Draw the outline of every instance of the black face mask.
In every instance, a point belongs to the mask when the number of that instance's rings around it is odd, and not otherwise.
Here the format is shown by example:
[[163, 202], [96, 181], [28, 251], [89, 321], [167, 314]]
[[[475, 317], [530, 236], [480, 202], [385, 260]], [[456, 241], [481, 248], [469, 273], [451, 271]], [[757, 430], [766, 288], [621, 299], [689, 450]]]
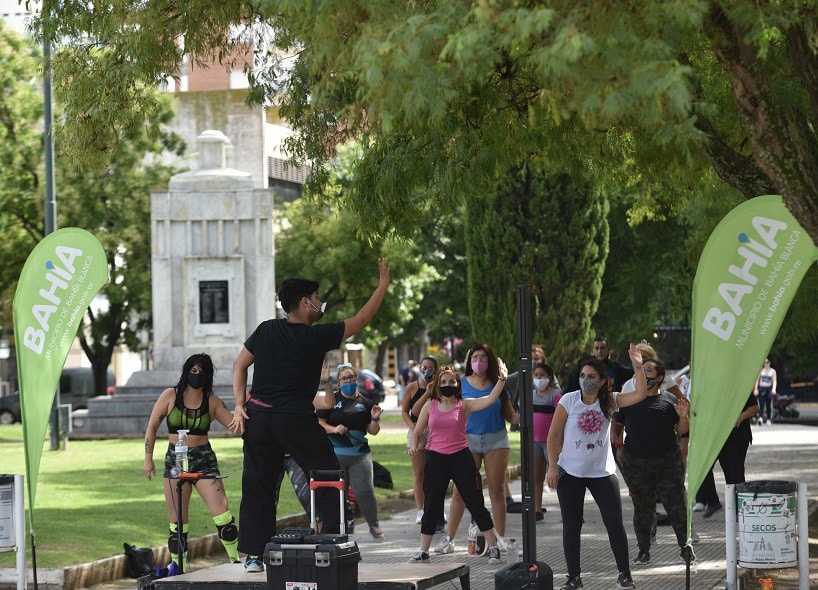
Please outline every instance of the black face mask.
[[448, 398], [455, 396], [458, 390], [457, 386], [441, 386], [440, 391], [441, 395]]
[[204, 383], [205, 378], [204, 374], [200, 373], [195, 373], [189, 372], [186, 377], [187, 384], [194, 389], [198, 389], [202, 387]]

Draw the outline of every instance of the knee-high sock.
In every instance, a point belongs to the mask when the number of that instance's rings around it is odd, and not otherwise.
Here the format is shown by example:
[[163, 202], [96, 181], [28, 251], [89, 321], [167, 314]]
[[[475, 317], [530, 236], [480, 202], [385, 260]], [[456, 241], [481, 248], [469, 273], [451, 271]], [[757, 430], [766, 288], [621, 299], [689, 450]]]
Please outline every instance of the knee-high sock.
[[[188, 559], [188, 553], [186, 545], [187, 543], [187, 536], [189, 524], [184, 522], [182, 530], [183, 535], [182, 538], [184, 554], [185, 568], [185, 572], [190, 570]], [[170, 537], [174, 538], [174, 543], [178, 536], [178, 530], [177, 523], [171, 522], [169, 525], [169, 529]], [[173, 551], [174, 544], [171, 543], [169, 538], [169, 549], [172, 563], [173, 562], [178, 565], [179, 561], [178, 553]]]
[[231, 563], [235, 563], [239, 562], [239, 557], [237, 545], [238, 543], [238, 530], [235, 524], [235, 520], [230, 510], [220, 515], [213, 517], [213, 521], [217, 528], [219, 537], [227, 553]]

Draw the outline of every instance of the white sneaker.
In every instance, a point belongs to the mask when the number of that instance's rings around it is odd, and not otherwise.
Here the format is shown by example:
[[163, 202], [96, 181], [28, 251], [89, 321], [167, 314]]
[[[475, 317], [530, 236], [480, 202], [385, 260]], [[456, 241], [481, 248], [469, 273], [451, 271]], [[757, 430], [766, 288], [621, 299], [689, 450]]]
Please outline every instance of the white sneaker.
[[693, 505], [692, 510], [694, 512], [702, 512], [707, 508], [704, 504], [700, 502], [697, 502]]
[[434, 552], [438, 554], [449, 554], [454, 552], [454, 543], [447, 534], [434, 548]]
[[773, 424], [772, 423], [770, 419], [767, 419], [766, 424], [767, 425], [769, 426]]
[[417, 513], [416, 517], [415, 524], [420, 524], [422, 523], [422, 519], [424, 512], [423, 510], [419, 510]]

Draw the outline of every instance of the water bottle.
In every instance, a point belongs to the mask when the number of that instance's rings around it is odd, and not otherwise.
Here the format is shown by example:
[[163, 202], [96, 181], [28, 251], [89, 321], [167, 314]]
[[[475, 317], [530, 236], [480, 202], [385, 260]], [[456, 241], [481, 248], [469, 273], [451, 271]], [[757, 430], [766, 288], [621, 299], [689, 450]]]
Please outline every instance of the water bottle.
[[186, 439], [188, 430], [180, 429], [178, 432], [178, 439], [175, 448], [175, 469], [177, 472], [176, 477], [180, 474], [188, 471], [188, 448]]
[[507, 563], [510, 564], [518, 563], [520, 559], [516, 539], [512, 538], [507, 540]]

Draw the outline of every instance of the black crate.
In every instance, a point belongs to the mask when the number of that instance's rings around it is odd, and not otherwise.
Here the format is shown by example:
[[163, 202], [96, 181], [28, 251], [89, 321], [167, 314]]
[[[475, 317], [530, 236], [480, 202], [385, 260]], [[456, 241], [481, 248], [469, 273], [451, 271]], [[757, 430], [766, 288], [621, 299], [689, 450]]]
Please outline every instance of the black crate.
[[267, 586], [269, 590], [357, 590], [358, 580], [358, 563], [360, 559], [360, 552], [356, 542], [349, 541], [344, 543], [332, 544], [283, 543], [271, 542], [266, 545], [264, 555], [267, 577]]

